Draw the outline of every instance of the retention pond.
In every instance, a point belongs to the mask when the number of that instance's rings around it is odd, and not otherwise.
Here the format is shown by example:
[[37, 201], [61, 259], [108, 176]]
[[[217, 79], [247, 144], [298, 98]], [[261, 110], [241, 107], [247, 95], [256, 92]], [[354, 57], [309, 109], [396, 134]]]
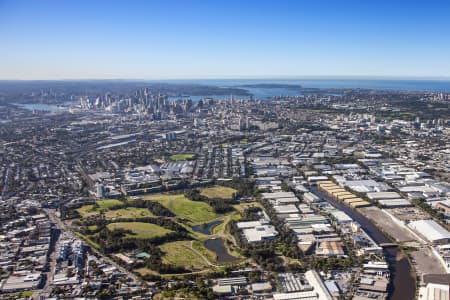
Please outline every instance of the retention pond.
[[213, 251], [216, 255], [216, 259], [218, 263], [229, 263], [234, 262], [238, 260], [238, 258], [231, 255], [230, 255], [228, 251], [224, 245], [224, 242], [222, 238], [216, 238], [212, 239], [206, 240], [204, 244], [207, 249]]
[[192, 230], [198, 232], [208, 235], [211, 235], [212, 233], [212, 229], [216, 226], [222, 223], [222, 221], [218, 220], [212, 222], [198, 225], [192, 226]]

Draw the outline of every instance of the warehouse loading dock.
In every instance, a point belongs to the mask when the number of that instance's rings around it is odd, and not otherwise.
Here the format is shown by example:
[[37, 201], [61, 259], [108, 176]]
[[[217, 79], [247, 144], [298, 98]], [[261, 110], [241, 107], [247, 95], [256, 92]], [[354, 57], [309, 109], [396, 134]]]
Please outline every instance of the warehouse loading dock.
[[343, 201], [345, 201], [347, 199], [355, 198], [357, 197], [353, 194], [349, 193], [348, 194], [340, 195], [337, 196], [338, 200]]
[[357, 202], [353, 202], [349, 204], [350, 207], [355, 208], [367, 207], [372, 205], [372, 204], [366, 201], [359, 201]]
[[367, 207], [372, 205], [371, 203], [361, 198], [331, 182], [330, 180], [326, 182], [322, 182], [318, 184], [319, 189], [323, 191], [337, 200], [343, 202], [353, 208]]

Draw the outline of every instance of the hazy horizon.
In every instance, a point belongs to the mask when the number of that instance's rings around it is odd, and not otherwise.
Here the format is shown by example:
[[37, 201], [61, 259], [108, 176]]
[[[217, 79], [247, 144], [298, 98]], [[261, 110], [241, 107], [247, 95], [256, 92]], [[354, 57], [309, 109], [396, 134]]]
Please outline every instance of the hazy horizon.
[[450, 81], [450, 76], [435, 77], [431, 76], [363, 76], [330, 76], [324, 75], [322, 76], [282, 76], [278, 77], [272, 76], [252, 76], [232, 77], [234, 76], [226, 77], [215, 77], [207, 78], [203, 77], [193, 78], [119, 78], [115, 78], [62, 78], [24, 79], [17, 79], [13, 78], [9, 79], [0, 79], [0, 81], [79, 81], [127, 81], [131, 82], [138, 81], [150, 81], [154, 82], [163, 81], [161, 82], [170, 81], [185, 81], [189, 82], [196, 81], [209, 81], [222, 80], [226, 81], [231, 80], [250, 80], [255, 81], [259, 80], [264, 81], [278, 81], [305, 80], [334, 80], [339, 81], [339, 80], [372, 81], [382, 80], [387, 81], [433, 81]]
[[447, 37], [450, 20], [447, 16], [450, 4], [444, 1], [380, 1], [376, 2], [348, 1], [339, 2], [331, 1], [196, 1], [64, 1], [46, 0], [40, 1], [0, 0], [0, 36], [3, 45], [0, 49], [0, 80], [70, 80], [93, 79], [159, 80], [231, 79], [244, 78], [308, 78], [317, 77], [450, 78], [450, 42]]

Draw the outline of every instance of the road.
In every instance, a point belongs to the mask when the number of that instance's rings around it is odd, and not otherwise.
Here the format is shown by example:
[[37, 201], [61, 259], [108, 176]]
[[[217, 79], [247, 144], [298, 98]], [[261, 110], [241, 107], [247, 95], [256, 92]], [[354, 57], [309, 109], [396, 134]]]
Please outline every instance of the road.
[[[52, 289], [52, 285], [51, 284], [54, 277], [55, 270], [56, 264], [56, 250], [59, 240], [60, 234], [58, 233], [56, 241], [54, 241], [53, 246], [50, 250], [51, 252], [48, 259], [49, 261], [49, 271], [45, 273], [46, 277], [46, 281], [42, 289], [38, 290], [35, 291], [32, 296], [32, 299], [37, 300], [39, 299], [41, 294], [48, 294], [50, 293]], [[48, 210], [46, 208], [45, 210], [49, 219], [51, 223], [56, 224], [56, 228], [59, 229], [59, 227], [57, 223], [53, 214], [49, 214]]]

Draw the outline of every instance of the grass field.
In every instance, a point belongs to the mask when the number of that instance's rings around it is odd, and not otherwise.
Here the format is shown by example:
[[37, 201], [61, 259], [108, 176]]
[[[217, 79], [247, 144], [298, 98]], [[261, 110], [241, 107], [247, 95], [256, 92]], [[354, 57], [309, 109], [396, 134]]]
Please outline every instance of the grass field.
[[139, 222], [120, 222], [118, 223], [111, 223], [107, 225], [108, 229], [112, 230], [122, 228], [127, 230], [131, 230], [134, 234], [128, 236], [130, 237], [148, 239], [156, 237], [160, 237], [172, 232], [169, 230], [154, 224]]
[[167, 194], [156, 194], [142, 197], [146, 200], [156, 201], [163, 205], [179, 217], [189, 220], [193, 224], [199, 224], [209, 222], [221, 216], [215, 213], [214, 214], [212, 207], [206, 203], [197, 201], [193, 201], [188, 199], [182, 194], [175, 195]]
[[7, 297], [7, 298], [4, 299], [12, 299], [27, 298], [32, 296], [34, 292], [35, 291], [22, 291], [24, 292], [19, 292], [7, 294], [3, 295]]
[[258, 207], [262, 208], [262, 205], [258, 202], [254, 201], [256, 202], [247, 202], [234, 205], [233, 206], [238, 212], [242, 212], [246, 209], [250, 207]]
[[99, 214], [99, 211], [95, 210], [93, 210], [94, 205], [85, 205], [81, 207], [77, 209], [76, 209], [81, 216], [82, 218], [86, 218], [90, 216]]
[[139, 218], [150, 217], [154, 217], [154, 213], [153, 215], [148, 209], [144, 208], [126, 207], [128, 208], [123, 208], [115, 210], [110, 210], [105, 212], [105, 216], [107, 219], [128, 218]]
[[143, 268], [139, 268], [134, 270], [135, 271], [141, 275], [143, 276], [148, 275], [158, 275], [158, 272], [156, 272], [148, 268], [144, 267]]
[[106, 210], [112, 208], [116, 206], [122, 205], [123, 203], [122, 201], [115, 199], [107, 199], [103, 200], [100, 200], [96, 201], [96, 204], [100, 207], [97, 209], [102, 210]]
[[215, 253], [209, 250], [203, 245], [203, 241], [194, 241], [193, 244], [193, 248], [203, 255], [203, 256], [207, 258], [209, 262], [214, 263], [216, 262], [216, 257]]
[[109, 209], [123, 204], [123, 202], [119, 200], [115, 199], [107, 199], [103, 200], [99, 200], [95, 202], [98, 206], [96, 209], [94, 205], [85, 205], [81, 207], [77, 210], [83, 218], [86, 218], [93, 215], [99, 214], [100, 212], [109, 210]]
[[189, 153], [183, 153], [181, 154], [175, 154], [170, 156], [170, 160], [173, 161], [179, 161], [190, 160], [194, 158], [195, 156], [195, 154]]
[[177, 241], [164, 244], [159, 248], [164, 252], [163, 261], [166, 263], [177, 266], [181, 266], [191, 270], [199, 270], [204, 268], [208, 266], [207, 262], [200, 256], [190, 248], [191, 241]]
[[75, 236], [76, 235], [87, 242], [89, 245], [96, 249], [100, 249], [101, 248], [100, 245], [91, 240], [89, 236], [87, 235], [85, 235], [79, 232], [75, 232]]
[[91, 225], [89, 226], [86, 227], [91, 231], [94, 231], [98, 229], [98, 226], [96, 225]]
[[233, 194], [237, 192], [235, 189], [229, 187], [219, 186], [212, 186], [214, 187], [210, 187], [201, 189], [201, 195], [202, 195], [211, 199], [215, 198], [226, 199], [231, 199], [233, 198]]

